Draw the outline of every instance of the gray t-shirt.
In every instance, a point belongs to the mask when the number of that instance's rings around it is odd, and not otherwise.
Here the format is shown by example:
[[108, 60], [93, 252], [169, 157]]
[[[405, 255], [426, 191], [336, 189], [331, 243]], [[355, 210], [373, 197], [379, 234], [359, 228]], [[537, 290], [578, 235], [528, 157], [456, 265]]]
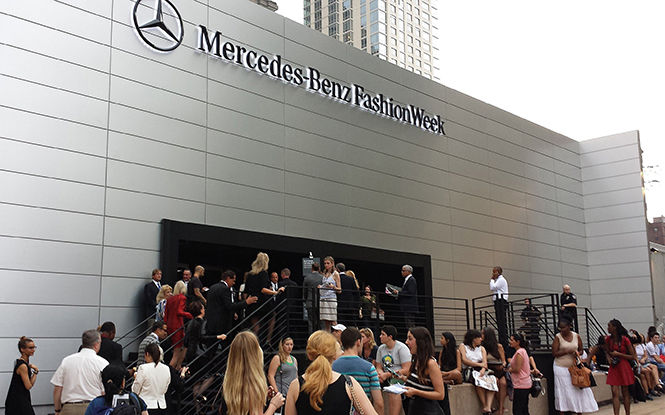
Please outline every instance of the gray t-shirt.
[[396, 340], [393, 349], [389, 349], [384, 343], [378, 348], [376, 360], [382, 363], [384, 369], [391, 364], [392, 369], [396, 371], [401, 370], [403, 363], [411, 363], [411, 354], [407, 346], [403, 343]]

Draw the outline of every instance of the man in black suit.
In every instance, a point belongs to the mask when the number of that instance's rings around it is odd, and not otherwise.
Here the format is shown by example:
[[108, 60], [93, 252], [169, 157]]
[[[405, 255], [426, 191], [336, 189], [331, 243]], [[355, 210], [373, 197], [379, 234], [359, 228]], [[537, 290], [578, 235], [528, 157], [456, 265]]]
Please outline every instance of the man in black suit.
[[357, 325], [356, 319], [357, 321], [359, 306], [359, 294], [358, 287], [356, 286], [354, 278], [346, 274], [345, 264], [341, 262], [335, 265], [340, 277], [341, 293], [338, 294], [339, 320], [347, 326], [352, 327]]
[[102, 324], [99, 329], [101, 336], [101, 342], [99, 350], [97, 354], [107, 360], [111, 364], [123, 364], [122, 357], [122, 352], [123, 350], [121, 345], [113, 341], [116, 333], [116, 328], [114, 322], [107, 321]]
[[160, 269], [154, 269], [152, 272], [152, 281], [145, 285], [143, 292], [144, 298], [143, 298], [145, 310], [145, 317], [154, 316], [156, 312], [156, 298], [158, 293], [161, 288], [161, 284], [162, 272]]
[[233, 288], [236, 281], [236, 274], [232, 271], [228, 270], [223, 272], [222, 277], [222, 281], [212, 285], [208, 293], [207, 318], [207, 323], [206, 330], [208, 335], [227, 334], [229, 330], [233, 327], [233, 322], [237, 317], [236, 313], [248, 305], [254, 303], [259, 299], [255, 296], [249, 297], [243, 301], [239, 301], [235, 296]]
[[417, 284], [415, 279], [412, 274], [413, 270], [412, 266], [408, 265], [403, 265], [401, 272], [404, 279], [403, 285], [401, 291], [394, 290], [394, 293], [398, 294], [398, 301], [400, 305], [400, 310], [403, 314], [407, 331], [411, 327], [415, 326], [415, 322], [418, 311]]

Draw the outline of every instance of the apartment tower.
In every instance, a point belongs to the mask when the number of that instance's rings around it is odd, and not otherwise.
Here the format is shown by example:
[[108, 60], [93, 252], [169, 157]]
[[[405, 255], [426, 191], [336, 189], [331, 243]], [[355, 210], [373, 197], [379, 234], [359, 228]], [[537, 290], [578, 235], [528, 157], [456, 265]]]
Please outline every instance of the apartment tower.
[[438, 70], [438, 49], [434, 46], [437, 35], [436, 0], [304, 0], [304, 24], [314, 29], [423, 76], [438, 80], [435, 74]]

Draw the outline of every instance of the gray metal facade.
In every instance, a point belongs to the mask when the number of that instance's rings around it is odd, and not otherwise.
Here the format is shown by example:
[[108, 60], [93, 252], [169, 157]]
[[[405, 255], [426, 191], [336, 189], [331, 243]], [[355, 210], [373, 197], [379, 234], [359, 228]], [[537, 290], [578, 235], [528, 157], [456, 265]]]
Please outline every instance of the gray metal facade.
[[[623, 203], [622, 189], [641, 189], [638, 135], [623, 136], [618, 153], [615, 138], [594, 140], [596, 147], [581, 149], [580, 143], [372, 56], [244, 0], [209, 2], [172, 0], [185, 20], [184, 43], [170, 53], [153, 52], [138, 39], [131, 21], [133, 1], [8, 0], [0, 8], [0, 280], [4, 288], [0, 296], [0, 354], [3, 358], [0, 394], [4, 398], [19, 335], [29, 335], [38, 342], [35, 362], [42, 372], [32, 394], [35, 405], [51, 404], [50, 376], [64, 356], [76, 350], [83, 330], [113, 319], [122, 333], [138, 321], [140, 291], [158, 261], [160, 220], [165, 218], [431, 255], [434, 294], [469, 298], [487, 293], [491, 266], [501, 264], [513, 291], [558, 291], [563, 283], [570, 283], [582, 304], [595, 306], [597, 284], [590, 275], [598, 261], [640, 271], [629, 289], [650, 293], [646, 236], [641, 240], [645, 215], [642, 193]], [[268, 54], [279, 54], [294, 65], [318, 67], [325, 76], [346, 84], [357, 83], [445, 117], [445, 136], [429, 133], [197, 52], [196, 27], [200, 24], [221, 32], [223, 38]], [[642, 328], [654, 320], [649, 297], [634, 297], [643, 307], [617, 302], [611, 307], [628, 326]], [[619, 249], [600, 256], [591, 254], [588, 241], [596, 222], [610, 221], [616, 232], [593, 234], [597, 249]], [[612, 303], [612, 294], [625, 292], [626, 285], [617, 284], [597, 298], [602, 309]], [[632, 234], [631, 251], [624, 251], [622, 233]], [[630, 219], [616, 224], [617, 214]], [[607, 199], [591, 197], [604, 192]]]

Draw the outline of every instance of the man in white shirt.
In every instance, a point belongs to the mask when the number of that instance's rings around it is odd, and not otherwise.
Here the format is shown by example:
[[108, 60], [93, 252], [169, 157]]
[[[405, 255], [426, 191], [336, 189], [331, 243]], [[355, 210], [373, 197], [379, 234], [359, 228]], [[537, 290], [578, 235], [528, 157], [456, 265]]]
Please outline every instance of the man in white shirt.
[[65, 357], [50, 381], [54, 386], [53, 398], [56, 415], [83, 415], [90, 401], [104, 393], [104, 389], [101, 378], [101, 372], [108, 364], [107, 360], [97, 355], [101, 344], [101, 336], [97, 330], [86, 330], [82, 335], [82, 349], [77, 353]]
[[507, 350], [508, 344], [507, 316], [506, 315], [508, 303], [508, 285], [506, 280], [502, 274], [502, 268], [499, 266], [495, 266], [492, 271], [492, 276], [489, 283], [495, 310], [499, 339], [499, 341]]
[[659, 333], [655, 332], [650, 335], [649, 341], [646, 345], [646, 352], [648, 355], [647, 361], [657, 366], [661, 375], [661, 381], [665, 383], [665, 363], [660, 356], [658, 344], [660, 343], [660, 337]]

